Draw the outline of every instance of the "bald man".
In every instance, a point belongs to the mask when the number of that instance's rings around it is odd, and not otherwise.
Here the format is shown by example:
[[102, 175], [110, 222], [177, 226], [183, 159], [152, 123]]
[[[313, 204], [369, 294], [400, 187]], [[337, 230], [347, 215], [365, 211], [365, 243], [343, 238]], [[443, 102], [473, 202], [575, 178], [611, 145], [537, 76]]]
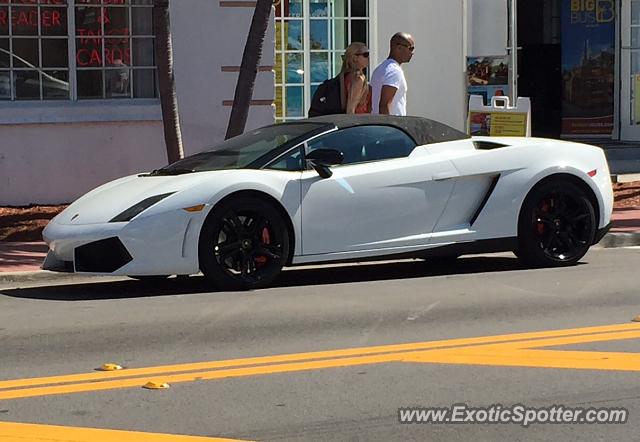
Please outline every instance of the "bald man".
[[407, 84], [401, 64], [411, 61], [415, 48], [415, 43], [413, 38], [409, 33], [400, 32], [393, 35], [390, 41], [390, 52], [388, 58], [376, 68], [371, 77], [370, 83], [372, 88], [372, 113], [377, 114], [402, 115], [406, 115], [406, 102]]

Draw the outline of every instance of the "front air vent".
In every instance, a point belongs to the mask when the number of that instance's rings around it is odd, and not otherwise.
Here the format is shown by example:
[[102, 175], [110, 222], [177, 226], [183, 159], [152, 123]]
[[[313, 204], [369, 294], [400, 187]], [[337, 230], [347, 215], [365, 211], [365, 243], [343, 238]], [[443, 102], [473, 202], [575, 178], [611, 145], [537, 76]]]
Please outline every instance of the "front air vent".
[[104, 273], [111, 273], [133, 260], [131, 256], [122, 242], [116, 237], [112, 237], [83, 245], [75, 249], [75, 270], [79, 272]]

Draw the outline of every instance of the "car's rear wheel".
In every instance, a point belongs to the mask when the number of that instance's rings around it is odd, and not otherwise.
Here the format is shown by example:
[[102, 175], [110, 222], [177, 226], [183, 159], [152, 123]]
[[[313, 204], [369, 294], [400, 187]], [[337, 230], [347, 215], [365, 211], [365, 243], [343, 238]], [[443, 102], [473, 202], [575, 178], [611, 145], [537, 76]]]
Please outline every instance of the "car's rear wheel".
[[596, 231], [596, 219], [594, 207], [584, 190], [571, 182], [564, 180], [553, 180], [536, 187], [527, 197], [520, 212], [517, 256], [530, 265], [539, 266], [566, 266], [575, 264], [586, 254], [594, 239]]
[[245, 290], [265, 287], [276, 279], [289, 257], [289, 234], [286, 222], [274, 206], [262, 198], [250, 196], [240, 196], [227, 201], [216, 207], [205, 223], [201, 232], [199, 244], [200, 267], [205, 276], [220, 288]]

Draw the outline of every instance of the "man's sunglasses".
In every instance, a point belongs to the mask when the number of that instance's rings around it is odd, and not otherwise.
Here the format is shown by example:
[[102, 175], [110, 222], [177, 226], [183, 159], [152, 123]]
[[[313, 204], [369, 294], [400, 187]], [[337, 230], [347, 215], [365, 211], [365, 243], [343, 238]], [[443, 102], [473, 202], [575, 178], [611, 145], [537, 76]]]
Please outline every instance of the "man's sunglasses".
[[401, 43], [397, 43], [398, 45], [403, 46], [407, 48], [411, 51], [414, 51], [415, 50], [415, 46], [412, 46], [407, 44]]
[[364, 52], [362, 53], [358, 53], [355, 55], [366, 57], [364, 58], [369, 58], [369, 52]]

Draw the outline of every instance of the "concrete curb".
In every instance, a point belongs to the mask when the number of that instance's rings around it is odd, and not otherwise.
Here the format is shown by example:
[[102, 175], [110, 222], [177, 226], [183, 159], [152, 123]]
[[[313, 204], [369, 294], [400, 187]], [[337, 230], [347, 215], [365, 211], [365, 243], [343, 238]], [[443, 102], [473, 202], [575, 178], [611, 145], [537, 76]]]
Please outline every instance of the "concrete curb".
[[609, 232], [597, 245], [598, 247], [607, 248], [614, 248], [634, 246], [640, 246], [640, 232]]
[[44, 283], [49, 284], [57, 284], [72, 283], [106, 281], [120, 280], [129, 279], [126, 277], [102, 276], [95, 276], [66, 273], [61, 273], [42, 270], [35, 271], [9, 272], [0, 272], [0, 289], [14, 288], [18, 286], [14, 284], [27, 285]]
[[611, 175], [612, 181], [612, 183], [627, 183], [631, 182], [640, 181], [640, 173], [634, 173], [632, 174], [613, 174]]

